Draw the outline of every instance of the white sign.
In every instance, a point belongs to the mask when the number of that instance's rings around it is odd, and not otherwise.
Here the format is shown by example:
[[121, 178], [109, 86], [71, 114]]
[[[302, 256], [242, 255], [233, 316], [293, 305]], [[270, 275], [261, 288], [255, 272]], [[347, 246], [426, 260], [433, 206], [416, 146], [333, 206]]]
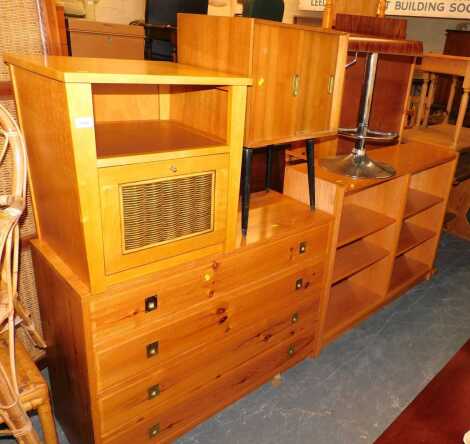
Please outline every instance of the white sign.
[[[452, 18], [466, 20], [470, 19], [470, 0], [389, 0], [387, 4], [386, 14], [397, 16], [415, 16], [424, 17], [447, 18]], [[299, 9], [311, 11], [323, 11], [325, 6], [326, 0], [299, 0]]]

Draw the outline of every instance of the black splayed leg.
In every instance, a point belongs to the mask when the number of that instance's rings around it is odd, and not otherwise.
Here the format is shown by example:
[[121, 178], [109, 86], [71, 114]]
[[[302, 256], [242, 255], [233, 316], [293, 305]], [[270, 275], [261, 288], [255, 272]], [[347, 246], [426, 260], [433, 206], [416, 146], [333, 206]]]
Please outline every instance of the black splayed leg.
[[270, 146], [266, 148], [266, 168], [265, 185], [265, 189], [267, 192], [270, 188], [272, 173], [273, 153], [273, 146]]
[[316, 205], [315, 198], [315, 175], [314, 152], [314, 142], [312, 139], [308, 139], [306, 144], [307, 160], [308, 180], [309, 194], [310, 207], [313, 211]]
[[248, 223], [250, 202], [251, 175], [253, 152], [253, 150], [248, 148], [243, 148], [243, 158], [242, 191], [242, 233], [245, 238], [246, 236], [248, 227]]

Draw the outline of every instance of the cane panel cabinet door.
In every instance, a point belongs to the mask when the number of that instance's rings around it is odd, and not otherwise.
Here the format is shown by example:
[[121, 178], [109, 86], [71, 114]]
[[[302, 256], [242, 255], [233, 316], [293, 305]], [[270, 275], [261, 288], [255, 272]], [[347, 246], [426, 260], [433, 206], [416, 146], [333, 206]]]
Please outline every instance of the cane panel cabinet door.
[[248, 97], [245, 136], [245, 146], [254, 148], [263, 146], [336, 134], [339, 123], [339, 113], [342, 97], [348, 42], [347, 34], [323, 29], [292, 25], [258, 19], [205, 16], [179, 13], [178, 56], [180, 63], [220, 70], [253, 78], [253, 86], [249, 88]]

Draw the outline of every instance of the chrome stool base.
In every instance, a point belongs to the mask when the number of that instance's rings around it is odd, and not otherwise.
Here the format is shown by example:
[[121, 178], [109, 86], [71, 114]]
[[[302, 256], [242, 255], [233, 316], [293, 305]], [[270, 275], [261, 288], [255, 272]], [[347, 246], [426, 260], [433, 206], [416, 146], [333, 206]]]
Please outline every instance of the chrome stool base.
[[320, 160], [320, 166], [334, 173], [351, 177], [357, 179], [386, 179], [396, 175], [394, 168], [389, 165], [371, 160], [367, 155], [358, 155], [351, 154], [330, 158], [325, 158]]

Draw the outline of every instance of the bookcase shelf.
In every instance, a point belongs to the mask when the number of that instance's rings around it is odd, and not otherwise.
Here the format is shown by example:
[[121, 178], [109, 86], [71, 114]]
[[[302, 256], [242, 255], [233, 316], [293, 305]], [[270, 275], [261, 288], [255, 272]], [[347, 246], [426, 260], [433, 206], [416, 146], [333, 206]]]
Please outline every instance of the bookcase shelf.
[[393, 218], [372, 210], [360, 206], [355, 204], [346, 204], [343, 209], [338, 239], [338, 248], [355, 241], [375, 232], [379, 231], [395, 222]]
[[421, 227], [410, 222], [404, 222], [400, 235], [396, 255], [399, 256], [432, 238], [437, 234], [434, 231]]
[[349, 280], [345, 280], [331, 287], [330, 296], [330, 302], [328, 308], [325, 324], [324, 334], [326, 341], [329, 341], [345, 330], [349, 328], [368, 314], [380, 303], [381, 297], [365, 287], [356, 284]]
[[362, 239], [337, 250], [332, 283], [334, 284], [362, 270], [386, 257], [390, 253], [385, 249], [377, 246]]
[[391, 279], [389, 290], [387, 298], [392, 298], [414, 285], [431, 271], [427, 265], [422, 263], [407, 256], [403, 255], [396, 259], [393, 269]]
[[411, 188], [410, 188], [408, 192], [407, 202], [405, 208], [404, 219], [411, 217], [442, 202], [443, 200], [441, 197], [428, 193]]
[[[197, 130], [177, 121], [169, 120], [156, 120], [152, 121], [139, 121], [99, 122], [95, 126], [97, 157], [99, 159], [150, 154], [174, 153], [180, 151], [186, 151], [201, 148], [207, 148], [222, 147], [226, 144], [223, 140]], [[228, 151], [227, 146], [224, 151]]]

